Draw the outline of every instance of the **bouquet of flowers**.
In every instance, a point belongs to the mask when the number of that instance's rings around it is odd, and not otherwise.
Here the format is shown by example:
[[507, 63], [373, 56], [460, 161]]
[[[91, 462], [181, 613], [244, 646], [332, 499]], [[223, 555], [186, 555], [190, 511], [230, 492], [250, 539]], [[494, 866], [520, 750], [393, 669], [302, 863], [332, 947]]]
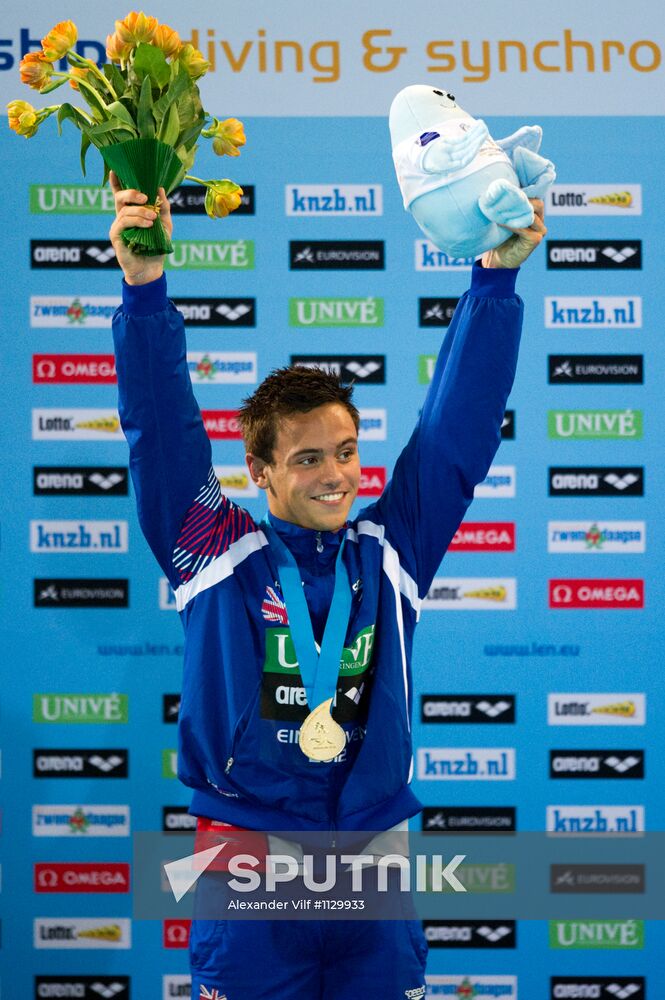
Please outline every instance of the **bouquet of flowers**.
[[[203, 180], [186, 173], [192, 168], [200, 135], [211, 140], [216, 154], [236, 156], [246, 141], [242, 124], [235, 117], [221, 121], [203, 111], [197, 82], [210, 66], [199, 51], [190, 44], [183, 45], [176, 31], [141, 12], [133, 12], [115, 23], [115, 32], [108, 36], [106, 52], [110, 61], [101, 67], [76, 52], [77, 28], [71, 20], [58, 23], [42, 41], [42, 51], [28, 53], [20, 62], [21, 81], [44, 95], [67, 83], [87, 101], [87, 110], [67, 102], [38, 109], [19, 99], [7, 104], [9, 126], [18, 134], [30, 139], [46, 119], [55, 113], [60, 135], [63, 121], [70, 121], [81, 131], [81, 167], [85, 177], [85, 156], [91, 144], [99, 149], [105, 164], [103, 184], [111, 170], [115, 171], [123, 187], [139, 189], [148, 196], [148, 206], [159, 212], [158, 189], [162, 186], [168, 193], [185, 179], [206, 186], [205, 209], [210, 218], [223, 218], [239, 206], [243, 190], [231, 180]], [[158, 218], [150, 229], [135, 228], [123, 232], [123, 240], [137, 254], [154, 255], [172, 252], [172, 246]], [[55, 68], [64, 59], [67, 70]]]

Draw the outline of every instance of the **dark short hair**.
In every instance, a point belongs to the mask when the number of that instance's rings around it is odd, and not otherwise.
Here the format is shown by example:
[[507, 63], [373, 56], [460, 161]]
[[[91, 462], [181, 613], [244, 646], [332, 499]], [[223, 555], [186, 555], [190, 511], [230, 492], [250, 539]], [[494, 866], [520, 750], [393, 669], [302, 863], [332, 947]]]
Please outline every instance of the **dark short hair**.
[[357, 431], [359, 427], [359, 413], [352, 401], [353, 386], [344, 384], [340, 376], [324, 368], [316, 366], [292, 365], [272, 371], [260, 384], [253, 394], [243, 401], [238, 414], [246, 450], [269, 463], [272, 459], [280, 420], [296, 413], [307, 413], [323, 405], [338, 403], [347, 409]]

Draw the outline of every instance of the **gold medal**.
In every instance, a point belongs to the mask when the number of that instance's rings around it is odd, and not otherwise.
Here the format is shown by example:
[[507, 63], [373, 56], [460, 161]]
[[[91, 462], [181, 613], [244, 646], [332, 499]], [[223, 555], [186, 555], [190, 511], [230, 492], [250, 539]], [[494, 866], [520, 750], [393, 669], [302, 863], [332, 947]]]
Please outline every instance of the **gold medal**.
[[299, 745], [301, 750], [308, 758], [323, 762], [328, 762], [334, 759], [346, 746], [346, 738], [345, 733], [341, 726], [331, 716], [332, 697], [317, 706], [307, 717], [303, 723], [299, 735]]

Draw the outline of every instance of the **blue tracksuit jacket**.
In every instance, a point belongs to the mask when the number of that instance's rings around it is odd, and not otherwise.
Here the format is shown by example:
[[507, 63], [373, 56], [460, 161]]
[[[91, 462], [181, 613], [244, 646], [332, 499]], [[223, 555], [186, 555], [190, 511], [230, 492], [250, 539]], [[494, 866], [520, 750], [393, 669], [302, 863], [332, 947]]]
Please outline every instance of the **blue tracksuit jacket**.
[[298, 562], [315, 628], [319, 639], [332, 591], [334, 560], [343, 531], [347, 536], [344, 558], [354, 599], [340, 669], [334, 714], [347, 733], [347, 747], [333, 763], [310, 762], [298, 748], [298, 729], [308, 712], [273, 558], [259, 523], [222, 494], [211, 464], [211, 449], [188, 376], [183, 318], [167, 299], [165, 278], [141, 287], [123, 286], [123, 304], [113, 319], [120, 417], [131, 451], [130, 463], [142, 530], [174, 590], [186, 635], [178, 753], [178, 777], [194, 790], [191, 812], [252, 829], [301, 830], [385, 830], [421, 809], [409, 786], [412, 769], [410, 724], [412, 643], [421, 603], [473, 495], [474, 486], [484, 478], [498, 446], [505, 405], [514, 378], [522, 318], [522, 302], [514, 293], [516, 271], [473, 268], [471, 289], [462, 297], [443, 344], [424, 407], [383, 495], [338, 533], [321, 533], [271, 519]]

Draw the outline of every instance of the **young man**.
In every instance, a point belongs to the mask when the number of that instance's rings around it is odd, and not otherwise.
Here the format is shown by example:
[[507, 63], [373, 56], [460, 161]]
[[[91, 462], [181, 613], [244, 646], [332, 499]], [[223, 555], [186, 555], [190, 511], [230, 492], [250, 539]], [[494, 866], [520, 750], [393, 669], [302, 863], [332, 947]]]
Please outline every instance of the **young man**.
[[[540, 201], [532, 228], [517, 231], [473, 268], [471, 288], [462, 298], [443, 344], [424, 408], [383, 495], [351, 522], [346, 520], [359, 488], [358, 417], [349, 389], [327, 373], [294, 368], [273, 372], [244, 405], [241, 416], [250, 475], [267, 496], [269, 516], [260, 524], [222, 495], [211, 464], [211, 450], [188, 377], [183, 319], [167, 298], [162, 259], [132, 256], [119, 236], [126, 227], [152, 225], [155, 214], [138, 191], [121, 191], [112, 174], [117, 214], [110, 233], [124, 275], [123, 302], [114, 319], [121, 420], [131, 451], [130, 461], [142, 530], [174, 590], [186, 635], [178, 756], [179, 779], [194, 789], [191, 812], [217, 824], [258, 831], [329, 831], [332, 846], [338, 831], [382, 831], [401, 823], [421, 809], [409, 786], [412, 760], [410, 731], [412, 639], [422, 600], [473, 495], [474, 486], [484, 478], [498, 446], [505, 404], [514, 379], [523, 308], [513, 291], [518, 268], [545, 235]], [[192, 923], [192, 996], [237, 1000], [386, 1000], [423, 997], [427, 947], [417, 921], [336, 922], [207, 920]], [[162, 191], [162, 221], [171, 232], [169, 205]]]

